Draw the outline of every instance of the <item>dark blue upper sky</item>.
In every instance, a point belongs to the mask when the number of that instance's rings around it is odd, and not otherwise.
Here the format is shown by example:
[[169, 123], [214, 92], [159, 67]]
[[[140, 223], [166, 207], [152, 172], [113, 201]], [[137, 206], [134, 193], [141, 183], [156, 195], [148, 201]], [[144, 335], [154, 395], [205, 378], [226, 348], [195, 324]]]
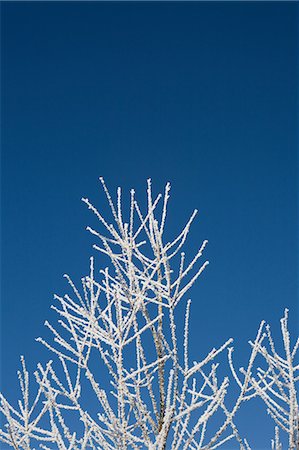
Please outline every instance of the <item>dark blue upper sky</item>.
[[[78, 280], [87, 270], [92, 241], [84, 229], [92, 219], [80, 199], [84, 194], [102, 208], [105, 200], [99, 189], [98, 177], [102, 174], [113, 191], [120, 184], [126, 191], [133, 186], [144, 198], [145, 180], [151, 176], [155, 191], [160, 191], [167, 180], [172, 182], [172, 205], [170, 209], [169, 228], [175, 233], [195, 207], [200, 211], [186, 251], [192, 254], [203, 239], [209, 240], [206, 256], [211, 264], [192, 291], [193, 304], [191, 328], [194, 358], [233, 335], [242, 356], [261, 319], [273, 322], [276, 332], [285, 306], [290, 308], [292, 330], [298, 332], [297, 147], [297, 4], [290, 2], [109, 3], [87, 2], [1, 2], [2, 37], [2, 288], [1, 295], [2, 365], [1, 372], [3, 390], [15, 397], [14, 377], [20, 353], [32, 360], [31, 368], [41, 356], [41, 348], [33, 339], [43, 333], [43, 321], [48, 317], [53, 292], [63, 293], [66, 287], [61, 275], [66, 272]], [[267, 417], [261, 430], [257, 432], [255, 411], [249, 410], [243, 429], [254, 430], [253, 448], [268, 448], [270, 430]]]

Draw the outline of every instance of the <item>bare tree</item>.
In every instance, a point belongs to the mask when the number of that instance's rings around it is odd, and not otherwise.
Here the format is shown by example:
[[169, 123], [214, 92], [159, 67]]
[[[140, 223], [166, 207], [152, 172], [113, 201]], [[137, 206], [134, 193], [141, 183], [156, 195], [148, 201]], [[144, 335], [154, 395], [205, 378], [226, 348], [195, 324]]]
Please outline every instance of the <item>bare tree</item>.
[[[256, 375], [254, 377], [251, 370], [246, 372], [242, 367], [240, 371], [248, 380], [250, 386], [248, 397], [250, 398], [259, 395], [266, 405], [268, 413], [277, 425], [275, 429], [275, 439], [272, 444], [272, 448], [279, 450], [282, 448], [279, 438], [279, 430], [284, 431], [288, 437], [288, 448], [299, 450], [299, 411], [297, 394], [296, 389], [299, 379], [299, 363], [297, 355], [299, 344], [299, 337], [292, 349], [290, 334], [288, 328], [288, 312], [287, 308], [281, 321], [281, 328], [283, 356], [279, 355], [276, 349], [269, 325], [267, 325], [259, 341], [254, 343], [249, 342], [254, 351], [261, 356], [264, 361], [264, 367], [258, 367]], [[244, 381], [240, 381], [234, 369], [232, 359], [232, 351], [230, 348], [229, 353], [229, 358], [232, 372], [236, 380], [240, 387], [244, 386]], [[264, 328], [263, 322], [260, 329]]]
[[[41, 338], [36, 339], [54, 354], [56, 360], [43, 365], [39, 363], [34, 374], [36, 390], [32, 391], [24, 358], [21, 358], [22, 371], [18, 373], [22, 397], [17, 406], [13, 406], [0, 393], [0, 409], [5, 418], [5, 424], [0, 433], [0, 439], [12, 448], [29, 450], [34, 448], [67, 450], [100, 449], [142, 449], [159, 450], [216, 449], [232, 439], [240, 450], [250, 450], [249, 444], [240, 435], [235, 423], [235, 416], [242, 403], [253, 397], [261, 396], [277, 424], [289, 437], [289, 450], [298, 449], [298, 402], [296, 398], [298, 364], [294, 363], [299, 341], [291, 351], [286, 315], [281, 322], [286, 355], [284, 359], [276, 353], [269, 328], [262, 323], [254, 340], [247, 368], [241, 369], [242, 381], [235, 371], [232, 360], [232, 339], [213, 349], [199, 362], [189, 362], [189, 323], [191, 300], [186, 299], [188, 291], [209, 263], [200, 263], [207, 241], [203, 242], [193, 258], [187, 262], [183, 249], [189, 230], [197, 211], [193, 213], [180, 233], [171, 241], [165, 243], [164, 232], [166, 222], [170, 185], [166, 185], [164, 194], [153, 198], [150, 179], [147, 186], [147, 209], [143, 213], [135, 198], [135, 191], [131, 191], [128, 223], [124, 221], [121, 188], [114, 202], [102, 178], [101, 180], [113, 217], [113, 224], [109, 223], [88, 199], [82, 199], [99, 220], [101, 230], [87, 229], [98, 239], [94, 248], [109, 258], [110, 265], [97, 273], [92, 257], [88, 276], [83, 277], [80, 288], [66, 275], [72, 293], [55, 297], [56, 303], [52, 307], [59, 317], [58, 326], [45, 322], [53, 337], [53, 343]], [[224, 355], [227, 348], [233, 377], [240, 389], [231, 408], [226, 405], [229, 377], [219, 378], [219, 358]], [[267, 365], [266, 369], [259, 369], [254, 377], [254, 365], [258, 355], [262, 355]], [[271, 449], [282, 450], [277, 427]], [[185, 317], [177, 316], [177, 304], [184, 302]], [[184, 323], [184, 332], [178, 331], [177, 320]], [[269, 342], [270, 352], [262, 345], [266, 336]]]

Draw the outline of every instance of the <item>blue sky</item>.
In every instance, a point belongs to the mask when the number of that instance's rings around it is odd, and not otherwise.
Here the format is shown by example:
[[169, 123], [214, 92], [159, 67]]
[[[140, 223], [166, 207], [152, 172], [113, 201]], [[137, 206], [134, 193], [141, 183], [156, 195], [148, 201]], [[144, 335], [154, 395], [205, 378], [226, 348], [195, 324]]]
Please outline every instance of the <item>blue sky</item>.
[[[211, 264], [192, 291], [193, 303], [191, 329], [194, 357], [199, 350], [203, 353], [231, 336], [235, 338], [241, 361], [260, 321], [266, 319], [277, 329], [285, 306], [290, 308], [292, 331], [298, 335], [297, 138], [298, 102], [297, 91], [297, 4], [292, 2], [107, 3], [89, 2], [1, 2], [2, 35], [2, 135], [1, 156], [2, 194], [1, 373], [3, 390], [14, 399], [16, 385], [13, 381], [21, 353], [28, 357], [31, 369], [45, 353], [33, 339], [44, 333], [43, 322], [50, 314], [49, 309], [54, 292], [63, 293], [66, 287], [62, 275], [66, 272], [78, 279], [87, 272], [92, 241], [84, 229], [92, 219], [80, 199], [86, 195], [105, 211], [106, 206], [97, 178], [102, 175], [113, 191], [119, 185], [128, 191], [132, 186], [143, 198], [147, 178], [151, 176], [156, 192], [161, 191], [168, 180], [172, 183], [172, 200], [168, 227], [175, 233], [195, 207], [200, 211], [186, 250], [191, 255], [204, 238], [210, 241], [205, 255]], [[271, 431], [268, 419], [249, 408], [240, 426], [245, 430], [254, 430], [254, 449], [266, 449]], [[256, 425], [261, 416], [264, 422], [258, 432]]]

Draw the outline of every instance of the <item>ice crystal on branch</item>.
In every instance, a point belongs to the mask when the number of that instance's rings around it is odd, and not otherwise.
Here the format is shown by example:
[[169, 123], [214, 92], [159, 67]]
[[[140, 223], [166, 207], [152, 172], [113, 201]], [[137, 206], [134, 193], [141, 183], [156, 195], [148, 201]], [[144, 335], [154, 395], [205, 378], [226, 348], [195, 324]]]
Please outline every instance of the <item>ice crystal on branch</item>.
[[[287, 324], [287, 314], [281, 322], [286, 355], [283, 359], [276, 353], [269, 327], [264, 334], [264, 322], [260, 327], [252, 348], [247, 368], [241, 370], [243, 377], [242, 381], [233, 366], [231, 339], [209, 352], [201, 361], [189, 363], [189, 334], [190, 300], [185, 301], [184, 334], [177, 333], [177, 306], [209, 263], [201, 259], [207, 242], [203, 242], [191, 260], [187, 262], [183, 248], [197, 211], [193, 213], [180, 233], [170, 241], [165, 243], [164, 231], [166, 224], [170, 185], [166, 185], [163, 195], [153, 196], [150, 179], [147, 185], [147, 207], [145, 212], [138, 204], [133, 189], [130, 194], [129, 221], [125, 223], [120, 187], [114, 202], [102, 178], [101, 182], [113, 217], [113, 224], [109, 222], [87, 198], [82, 200], [99, 220], [99, 229], [87, 228], [97, 241], [93, 247], [109, 259], [109, 265], [96, 272], [94, 257], [90, 261], [89, 274], [82, 278], [80, 287], [66, 275], [72, 293], [55, 297], [55, 303], [52, 307], [58, 315], [58, 325], [44, 322], [54, 337], [51, 341], [37, 338], [56, 358], [44, 367], [39, 363], [34, 374], [36, 387], [34, 400], [29, 402], [33, 395], [24, 359], [19, 377], [22, 397], [17, 407], [11, 405], [1, 393], [0, 409], [5, 418], [5, 426], [0, 432], [0, 439], [9, 446], [16, 449], [109, 450], [142, 449], [158, 450], [217, 449], [230, 440], [241, 450], [250, 450], [249, 444], [241, 436], [235, 423], [235, 417], [242, 402], [258, 395], [263, 399], [276, 423], [289, 437], [289, 449], [298, 449], [298, 404], [296, 394], [298, 364], [294, 362], [299, 343], [291, 350]], [[226, 400], [230, 377], [219, 378], [219, 357], [225, 354], [224, 349], [228, 349], [232, 376], [240, 390], [232, 407], [228, 408]], [[265, 360], [268, 368], [257, 370], [258, 378], [253, 376], [255, 360], [260, 353]], [[281, 450], [278, 427], [271, 449]], [[262, 345], [266, 335], [268, 337], [270, 352]], [[110, 379], [111, 390], [107, 389], [107, 379]], [[73, 417], [79, 419], [78, 425]]]

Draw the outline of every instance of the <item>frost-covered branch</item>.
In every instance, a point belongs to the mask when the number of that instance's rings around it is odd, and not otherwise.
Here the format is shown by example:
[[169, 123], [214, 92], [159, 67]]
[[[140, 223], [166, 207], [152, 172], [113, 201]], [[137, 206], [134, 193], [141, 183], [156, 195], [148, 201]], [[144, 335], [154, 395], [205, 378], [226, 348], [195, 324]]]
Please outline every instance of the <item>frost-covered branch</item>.
[[[249, 342], [252, 349], [251, 357], [247, 369], [241, 368], [240, 371], [244, 378], [241, 382], [235, 370], [232, 359], [232, 349], [229, 350], [229, 360], [233, 376], [240, 387], [241, 391], [245, 389], [244, 395], [247, 400], [254, 397], [259, 396], [264, 402], [267, 408], [268, 413], [274, 421], [276, 425], [275, 430], [275, 438], [272, 442], [272, 449], [281, 450], [282, 446], [279, 439], [279, 429], [288, 436], [288, 450], [298, 450], [299, 446], [299, 424], [298, 391], [299, 379], [298, 338], [293, 348], [291, 345], [291, 340], [288, 328], [288, 311], [287, 308], [281, 321], [282, 347], [282, 356], [278, 353], [271, 333], [270, 326], [262, 322], [257, 336], [254, 342]], [[263, 363], [263, 367], [257, 367], [255, 376], [254, 373], [254, 364], [257, 360], [259, 356]]]
[[[178, 307], [208, 264], [202, 257], [207, 241], [203, 242], [189, 262], [183, 250], [192, 223], [198, 211], [193, 212], [180, 233], [170, 241], [165, 239], [170, 184], [166, 185], [164, 195], [153, 196], [150, 179], [147, 185], [147, 205], [144, 212], [138, 202], [132, 189], [126, 222], [121, 189], [118, 187], [115, 202], [101, 177], [101, 182], [110, 208], [112, 221], [108, 220], [87, 198], [82, 199], [99, 221], [97, 229], [90, 227], [86, 228], [96, 240], [93, 248], [100, 253], [100, 261], [109, 261], [107, 266], [98, 271], [94, 256], [90, 260], [89, 273], [78, 284], [66, 275], [71, 292], [63, 296], [55, 295], [53, 309], [58, 317], [58, 325], [45, 321], [52, 338], [37, 338], [52, 354], [54, 360], [45, 365], [39, 364], [35, 373], [36, 393], [34, 397], [24, 359], [19, 377], [22, 399], [15, 408], [0, 394], [0, 410], [5, 418], [5, 426], [0, 432], [0, 439], [12, 448], [29, 450], [34, 448], [68, 450], [109, 450], [144, 449], [159, 450], [216, 449], [232, 439], [241, 450], [249, 450], [249, 445], [240, 435], [235, 422], [235, 417], [242, 403], [258, 394], [262, 397], [277, 424], [290, 435], [290, 450], [298, 437], [298, 408], [295, 386], [298, 380], [298, 367], [294, 363], [299, 341], [291, 350], [286, 315], [282, 322], [285, 358], [277, 356], [269, 329], [265, 335], [263, 322], [252, 345], [252, 352], [247, 369], [241, 370], [242, 380], [233, 367], [231, 339], [211, 350], [202, 360], [190, 363], [189, 352], [190, 300]], [[232, 376], [240, 390], [233, 406], [227, 407], [227, 392], [230, 386], [229, 377], [219, 377], [219, 358], [228, 348]], [[259, 370], [257, 379], [252, 376], [256, 355], [263, 355], [268, 368]], [[185, 323], [183, 337], [177, 329], [185, 306]], [[272, 449], [281, 450], [277, 430]], [[270, 345], [270, 354], [262, 344], [267, 335]]]

